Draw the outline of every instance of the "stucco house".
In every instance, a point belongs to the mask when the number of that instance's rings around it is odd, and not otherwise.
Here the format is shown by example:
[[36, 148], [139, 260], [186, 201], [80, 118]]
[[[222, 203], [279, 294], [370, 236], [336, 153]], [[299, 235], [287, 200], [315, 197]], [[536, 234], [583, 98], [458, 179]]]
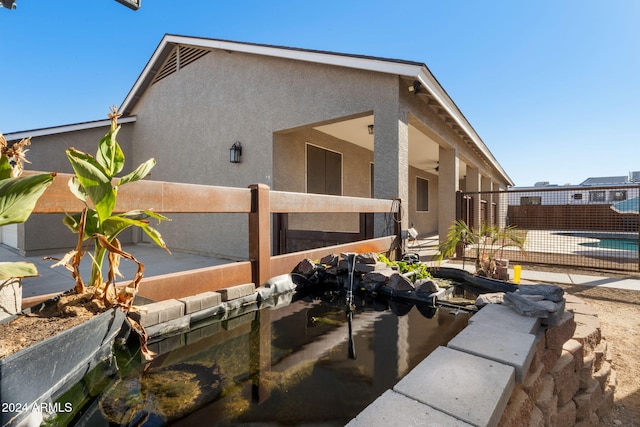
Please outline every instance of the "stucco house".
[[[131, 168], [152, 156], [158, 160], [150, 178], [156, 180], [239, 187], [262, 182], [274, 190], [334, 194], [347, 196], [401, 199], [403, 208], [402, 227], [444, 236], [456, 215], [456, 191], [502, 191], [514, 183], [424, 63], [374, 57], [166, 34], [120, 106], [122, 130], [118, 137]], [[210, 215], [171, 215], [172, 222], [160, 225], [163, 235], [171, 248], [220, 256], [247, 258], [246, 222], [230, 214]], [[9, 141], [32, 135], [31, 169], [71, 172], [63, 150], [71, 146], [93, 153], [99, 139], [107, 132], [108, 120], [7, 134]], [[26, 251], [50, 251], [73, 243], [73, 237], [63, 228], [52, 230], [49, 225], [62, 219], [43, 215], [32, 217], [28, 223], [3, 232], [3, 242]], [[358, 226], [353, 216], [290, 217], [290, 226], [320, 230], [349, 231]], [[492, 200], [489, 215], [493, 221], [502, 222], [500, 200]], [[240, 163], [230, 163], [230, 148], [239, 141], [242, 151]], [[136, 242], [142, 236], [130, 235], [126, 239]]]

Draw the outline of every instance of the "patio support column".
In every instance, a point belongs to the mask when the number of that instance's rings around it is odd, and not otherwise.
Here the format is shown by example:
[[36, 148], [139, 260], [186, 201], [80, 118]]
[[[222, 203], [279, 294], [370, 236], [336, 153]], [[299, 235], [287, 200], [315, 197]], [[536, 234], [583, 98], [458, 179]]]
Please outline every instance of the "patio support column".
[[493, 189], [493, 182], [491, 178], [481, 176], [481, 190], [484, 194], [484, 198], [486, 201], [486, 222], [489, 224], [495, 224], [494, 212], [493, 205], [495, 202], [493, 195], [491, 192]]
[[252, 203], [252, 210], [249, 216], [249, 257], [252, 264], [252, 280], [256, 286], [260, 286], [266, 282], [271, 276], [270, 266], [271, 254], [270, 235], [271, 231], [270, 226], [270, 202], [269, 187], [264, 184], [250, 184]]
[[500, 194], [495, 196], [494, 200], [496, 204], [496, 214], [497, 216], [496, 221], [496, 225], [501, 228], [503, 228], [508, 225], [507, 211], [508, 207], [508, 202], [506, 193], [501, 193], [508, 188], [502, 187], [498, 184], [494, 184], [494, 189], [501, 192]]
[[472, 166], [467, 166], [466, 192], [472, 192], [472, 203], [473, 217], [471, 218], [473, 227], [479, 229], [482, 225], [482, 195], [480, 194], [481, 188], [481, 179], [480, 168]]
[[[390, 105], [385, 104], [384, 108], [375, 111], [374, 152], [374, 197], [386, 199], [400, 199], [402, 208], [401, 229], [408, 229], [408, 191], [408, 111], [399, 108], [398, 104], [390, 103]], [[379, 237], [395, 233], [393, 227], [382, 214], [377, 214], [375, 218], [375, 236]]]
[[440, 146], [439, 151], [439, 166], [438, 189], [439, 198], [438, 215], [438, 230], [440, 242], [446, 241], [449, 228], [456, 219], [456, 194], [459, 189], [459, 159], [457, 149], [450, 149]]

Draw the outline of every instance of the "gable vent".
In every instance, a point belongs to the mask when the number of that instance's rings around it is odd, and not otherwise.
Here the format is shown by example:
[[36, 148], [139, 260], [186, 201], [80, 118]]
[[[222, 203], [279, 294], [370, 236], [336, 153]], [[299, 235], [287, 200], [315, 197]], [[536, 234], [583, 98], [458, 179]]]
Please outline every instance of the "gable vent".
[[153, 84], [174, 73], [207, 54], [209, 50], [189, 46], [177, 45], [173, 50], [153, 79], [152, 84]]

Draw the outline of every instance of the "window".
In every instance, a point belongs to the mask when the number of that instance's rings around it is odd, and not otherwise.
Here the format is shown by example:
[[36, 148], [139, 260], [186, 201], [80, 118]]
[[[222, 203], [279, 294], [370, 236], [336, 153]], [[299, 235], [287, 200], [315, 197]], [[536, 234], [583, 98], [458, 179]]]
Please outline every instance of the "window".
[[627, 200], [627, 191], [625, 190], [617, 190], [613, 191], [609, 191], [609, 200], [615, 202]]
[[428, 185], [429, 181], [423, 178], [417, 177], [416, 188], [416, 211], [429, 211], [429, 196]]
[[541, 196], [522, 196], [520, 200], [520, 205], [525, 206], [530, 206], [534, 205], [538, 206], [541, 205]]
[[604, 190], [600, 190], [598, 191], [590, 191], [589, 194], [589, 201], [592, 202], [604, 202], [605, 200], [605, 192]]
[[583, 196], [583, 194], [581, 193], [576, 193], [572, 195], [572, 198], [575, 200], [582, 200]]
[[334, 195], [342, 195], [342, 154], [324, 149], [313, 145], [307, 144], [307, 159], [306, 163], [307, 173], [307, 192], [310, 193]]

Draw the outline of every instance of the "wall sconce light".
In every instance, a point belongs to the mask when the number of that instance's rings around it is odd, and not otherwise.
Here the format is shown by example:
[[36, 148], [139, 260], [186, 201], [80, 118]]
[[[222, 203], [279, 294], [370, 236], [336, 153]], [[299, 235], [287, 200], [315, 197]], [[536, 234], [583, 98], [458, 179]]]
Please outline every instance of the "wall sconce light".
[[408, 91], [414, 94], [415, 95], [419, 93], [422, 93], [420, 89], [421, 89], [421, 84], [418, 80], [414, 81], [412, 85], [408, 87]]
[[375, 125], [371, 124], [367, 126], [368, 130], [368, 134], [371, 135], [375, 134], [374, 133], [374, 126]]
[[240, 163], [241, 161], [242, 150], [242, 146], [240, 142], [236, 141], [230, 148], [230, 162], [233, 163]]

